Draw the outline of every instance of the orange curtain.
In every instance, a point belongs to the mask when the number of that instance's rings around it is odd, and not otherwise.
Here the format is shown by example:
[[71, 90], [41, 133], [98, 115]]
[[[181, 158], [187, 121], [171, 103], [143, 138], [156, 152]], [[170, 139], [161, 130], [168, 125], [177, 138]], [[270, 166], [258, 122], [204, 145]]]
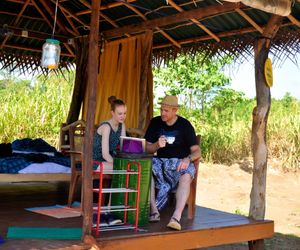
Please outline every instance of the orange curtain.
[[[98, 90], [96, 102], [95, 124], [98, 124], [102, 121], [109, 119], [111, 116], [110, 106], [108, 102], [108, 97], [113, 95], [125, 102], [127, 106], [127, 110], [126, 127], [138, 127], [139, 112], [140, 100], [139, 102], [140, 92], [140, 85], [142, 56], [142, 48], [145, 35], [136, 36], [111, 42], [106, 42], [101, 50], [103, 50], [100, 59], [100, 64], [98, 78]], [[86, 120], [87, 108], [87, 96], [86, 94], [83, 105], [83, 119]], [[149, 109], [145, 106], [145, 112]]]

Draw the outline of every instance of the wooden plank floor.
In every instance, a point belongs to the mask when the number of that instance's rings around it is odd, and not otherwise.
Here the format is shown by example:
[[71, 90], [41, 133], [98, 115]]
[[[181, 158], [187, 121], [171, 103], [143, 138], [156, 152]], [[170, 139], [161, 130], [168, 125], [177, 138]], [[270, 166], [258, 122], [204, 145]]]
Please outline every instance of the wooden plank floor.
[[[161, 222], [150, 224], [144, 227], [140, 227], [140, 231], [135, 234], [133, 230], [106, 232], [101, 232], [100, 238], [97, 238], [97, 243], [101, 249], [140, 249], [144, 250], [151, 249], [190, 249], [220, 245], [238, 242], [245, 242], [252, 240], [261, 238], [272, 237], [274, 229], [274, 225], [272, 221], [255, 222], [250, 220], [243, 216], [237, 215], [198, 206], [194, 220], [188, 220], [185, 212], [181, 221], [183, 230], [179, 232], [170, 230], [166, 226], [172, 213], [171, 209], [164, 210], [161, 216]], [[25, 250], [34, 249], [91, 249], [80, 241], [21, 239], [5, 239], [8, 226], [39, 227], [82, 227], [82, 218], [58, 219], [26, 211], [24, 208], [39, 206], [44, 206], [58, 204], [66, 204], [68, 183], [59, 182], [57, 183], [32, 183], [0, 184], [0, 236], [6, 241], [0, 245], [0, 249], [6, 250], [19, 249]]]
[[145, 250], [156, 249], [190, 249], [213, 246], [228, 244], [230, 243], [245, 242], [258, 239], [272, 237], [274, 233], [274, 225], [273, 221], [266, 220], [262, 221], [253, 221], [244, 216], [224, 212], [208, 208], [198, 206], [194, 220], [188, 220], [185, 213], [181, 219], [182, 231], [175, 231], [171, 230], [166, 227], [171, 211], [165, 211], [161, 216], [161, 222], [157, 223], [152, 223], [144, 227], [140, 227], [140, 231], [134, 234], [134, 230], [106, 232], [101, 232], [97, 239], [97, 243], [100, 249], [141, 249]]

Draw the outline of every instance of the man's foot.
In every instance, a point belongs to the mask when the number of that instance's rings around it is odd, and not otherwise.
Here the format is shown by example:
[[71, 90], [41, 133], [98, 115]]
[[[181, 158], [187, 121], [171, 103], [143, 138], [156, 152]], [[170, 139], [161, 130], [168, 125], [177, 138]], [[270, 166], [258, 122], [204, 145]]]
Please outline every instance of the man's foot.
[[181, 229], [180, 221], [178, 220], [174, 217], [173, 217], [169, 220], [171, 221], [167, 224], [167, 228], [168, 227], [172, 229], [180, 231]]
[[159, 212], [155, 212], [151, 214], [150, 214], [149, 218], [149, 222], [159, 222], [160, 220], [160, 216]]

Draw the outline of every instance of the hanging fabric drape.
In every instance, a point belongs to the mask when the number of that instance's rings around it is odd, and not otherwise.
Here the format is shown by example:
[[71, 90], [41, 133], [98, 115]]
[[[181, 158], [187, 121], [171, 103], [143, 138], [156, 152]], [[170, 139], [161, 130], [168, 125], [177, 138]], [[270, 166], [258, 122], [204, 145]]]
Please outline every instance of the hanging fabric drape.
[[[100, 62], [98, 78], [98, 91], [96, 99], [96, 103], [95, 124], [98, 124], [102, 121], [109, 119], [111, 116], [110, 106], [108, 102], [108, 97], [113, 95], [125, 102], [127, 106], [127, 110], [126, 127], [139, 127], [140, 103], [140, 92], [141, 88], [140, 84], [141, 80], [141, 74], [142, 66], [144, 63], [142, 56], [143, 48], [146, 37], [145, 34], [111, 42], [105, 42], [102, 48], [102, 53], [100, 57]], [[152, 115], [152, 105], [153, 101], [152, 94], [153, 88], [151, 71], [151, 67], [150, 70], [149, 75], [151, 75], [145, 83], [151, 91], [147, 92], [148, 105], [144, 107], [144, 113]], [[87, 112], [87, 98], [86, 95], [83, 105], [83, 119], [85, 120]], [[152, 50], [152, 44], [149, 52], [150, 54]], [[143, 126], [147, 125], [144, 122]]]

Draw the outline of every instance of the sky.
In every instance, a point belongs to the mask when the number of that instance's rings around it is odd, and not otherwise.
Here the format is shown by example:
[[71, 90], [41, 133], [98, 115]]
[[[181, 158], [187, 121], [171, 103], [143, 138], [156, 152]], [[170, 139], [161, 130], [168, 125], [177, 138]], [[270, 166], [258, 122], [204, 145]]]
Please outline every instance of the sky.
[[[295, 65], [292, 61], [286, 60], [282, 66], [273, 65], [273, 85], [271, 88], [271, 97], [276, 99], [280, 99], [284, 96], [287, 91], [290, 95], [300, 100], [300, 65]], [[254, 64], [250, 62], [246, 62], [241, 65], [237, 65], [225, 71], [226, 75], [231, 77], [232, 81], [230, 87], [237, 91], [241, 91], [245, 93], [246, 97], [252, 98], [256, 96], [255, 87]]]

